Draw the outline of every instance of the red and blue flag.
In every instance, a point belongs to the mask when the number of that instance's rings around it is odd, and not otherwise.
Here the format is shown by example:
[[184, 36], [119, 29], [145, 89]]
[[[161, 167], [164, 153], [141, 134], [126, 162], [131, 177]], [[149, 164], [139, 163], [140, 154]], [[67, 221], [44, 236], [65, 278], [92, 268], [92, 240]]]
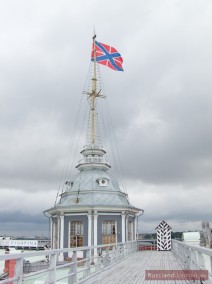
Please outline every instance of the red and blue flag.
[[95, 44], [94, 42], [92, 52], [91, 56], [91, 60], [94, 61], [94, 50], [96, 50], [96, 62], [100, 64], [105, 65], [114, 70], [119, 71], [123, 71], [123, 67], [122, 66], [123, 60], [119, 52], [114, 48], [105, 44], [95, 41]]

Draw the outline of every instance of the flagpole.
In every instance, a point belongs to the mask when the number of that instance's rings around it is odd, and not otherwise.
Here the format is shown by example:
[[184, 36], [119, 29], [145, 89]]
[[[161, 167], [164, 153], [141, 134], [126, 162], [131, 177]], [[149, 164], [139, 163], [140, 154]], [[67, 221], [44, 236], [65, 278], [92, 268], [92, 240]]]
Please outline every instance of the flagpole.
[[96, 35], [95, 33], [93, 37], [93, 41], [94, 59], [94, 66], [92, 82], [92, 87], [91, 104], [91, 143], [94, 144], [95, 142], [95, 137], [94, 139], [95, 133], [95, 100], [97, 92], [96, 91], [96, 84], [97, 80], [96, 75], [96, 47], [95, 43]]

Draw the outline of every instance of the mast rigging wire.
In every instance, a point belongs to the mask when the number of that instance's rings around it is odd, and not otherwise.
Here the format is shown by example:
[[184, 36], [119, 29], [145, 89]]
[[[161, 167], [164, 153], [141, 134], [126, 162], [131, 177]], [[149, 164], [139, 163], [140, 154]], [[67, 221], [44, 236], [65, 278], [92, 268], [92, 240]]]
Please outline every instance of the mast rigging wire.
[[63, 193], [64, 185], [64, 178], [66, 177], [67, 173], [67, 168], [70, 161], [71, 154], [72, 148], [73, 150], [73, 145], [75, 138], [77, 126], [77, 123], [79, 118], [80, 110], [82, 102], [82, 99], [83, 95], [81, 95], [80, 101], [75, 118], [74, 125], [73, 124], [72, 138], [70, 140], [64, 164], [60, 179], [60, 183], [59, 184], [57, 193], [55, 201], [55, 206], [57, 202], [57, 199], [61, 190], [61, 186], [62, 187], [62, 191]]

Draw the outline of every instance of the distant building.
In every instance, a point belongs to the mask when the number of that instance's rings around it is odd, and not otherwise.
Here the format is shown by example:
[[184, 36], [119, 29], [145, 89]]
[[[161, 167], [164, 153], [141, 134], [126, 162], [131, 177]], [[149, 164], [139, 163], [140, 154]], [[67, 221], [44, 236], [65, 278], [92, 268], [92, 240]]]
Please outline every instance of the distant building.
[[186, 244], [192, 245], [195, 246], [200, 246], [200, 232], [184, 232], [182, 237], [182, 241]]

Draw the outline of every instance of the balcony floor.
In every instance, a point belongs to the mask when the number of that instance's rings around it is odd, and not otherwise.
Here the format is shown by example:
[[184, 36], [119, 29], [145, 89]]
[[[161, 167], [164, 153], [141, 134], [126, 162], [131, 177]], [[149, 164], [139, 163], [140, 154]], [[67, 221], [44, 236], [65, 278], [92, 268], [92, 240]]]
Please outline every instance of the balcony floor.
[[116, 264], [111, 268], [111, 267], [95, 276], [82, 283], [91, 284], [132, 284], [136, 283], [139, 284], [143, 283], [158, 284], [170, 284], [175, 283], [180, 284], [189, 283], [184, 280], [150, 280], [145, 280], [145, 270], [182, 270], [182, 268], [174, 255], [171, 251], [139, 251], [121, 262]]

